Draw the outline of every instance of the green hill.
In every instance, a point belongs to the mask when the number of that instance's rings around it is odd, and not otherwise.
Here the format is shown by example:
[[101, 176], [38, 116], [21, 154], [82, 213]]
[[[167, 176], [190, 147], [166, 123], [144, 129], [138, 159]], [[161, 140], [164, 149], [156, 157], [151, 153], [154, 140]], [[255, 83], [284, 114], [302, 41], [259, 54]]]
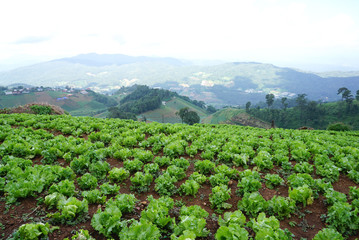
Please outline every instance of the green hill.
[[239, 109], [229, 108], [225, 108], [207, 117], [202, 120], [202, 123], [215, 124], [231, 124], [236, 125], [249, 126], [263, 128], [270, 128], [271, 126], [269, 123], [258, 119], [252, 116], [245, 112], [245, 110]]
[[174, 98], [168, 101], [163, 103], [160, 108], [150, 111], [144, 113], [139, 115], [138, 118], [142, 118], [144, 117], [149, 121], [153, 122], [174, 123], [181, 123], [181, 121], [180, 117], [176, 115], [176, 111], [177, 113], [181, 108], [188, 107], [190, 111], [194, 111], [199, 115], [201, 119], [203, 119], [208, 116], [208, 113], [203, 109], [190, 103], [183, 99], [176, 97], [174, 97]]

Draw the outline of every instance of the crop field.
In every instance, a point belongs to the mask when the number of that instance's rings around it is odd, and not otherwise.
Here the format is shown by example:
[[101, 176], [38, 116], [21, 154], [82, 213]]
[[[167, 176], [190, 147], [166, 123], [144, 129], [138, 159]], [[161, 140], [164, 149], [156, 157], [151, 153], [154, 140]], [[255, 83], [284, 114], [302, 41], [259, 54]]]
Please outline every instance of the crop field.
[[0, 116], [0, 239], [182, 239], [236, 239], [277, 240], [296, 239], [301, 240], [348, 239], [353, 240], [359, 237], [359, 132], [306, 131], [275, 129], [264, 129], [226, 125], [199, 124], [194, 126], [179, 124], [144, 123], [127, 120], [46, 115], [11, 114]]

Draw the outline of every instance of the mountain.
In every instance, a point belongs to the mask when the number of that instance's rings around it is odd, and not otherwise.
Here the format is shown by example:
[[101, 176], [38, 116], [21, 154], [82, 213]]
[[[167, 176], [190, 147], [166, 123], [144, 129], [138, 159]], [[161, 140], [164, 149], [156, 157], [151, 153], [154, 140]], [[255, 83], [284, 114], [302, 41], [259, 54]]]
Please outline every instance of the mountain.
[[186, 64], [181, 61], [174, 58], [167, 58], [151, 57], [141, 56], [137, 57], [120, 54], [102, 54], [90, 53], [88, 54], [81, 54], [77, 56], [69, 58], [64, 58], [57, 60], [51, 61], [53, 62], [62, 61], [76, 64], [80, 64], [90, 66], [96, 66], [96, 67], [116, 65], [118, 66], [128, 64], [148, 62], [165, 63], [165, 64], [174, 65], [180, 66]]
[[309, 99], [331, 101], [338, 100], [337, 90], [342, 87], [346, 87], [354, 93], [359, 87], [359, 74], [353, 72], [349, 74], [342, 73], [322, 74], [310, 73], [288, 68], [284, 68], [268, 64], [252, 62], [237, 62], [203, 65], [195, 65], [190, 62], [173, 58], [143, 57], [135, 57], [118, 54], [98, 54], [92, 53], [79, 55], [74, 57], [58, 59], [20, 68], [10, 71], [0, 72], [0, 85], [9, 85], [13, 83], [20, 83], [38, 86], [71, 86], [81, 88], [90, 88], [94, 91], [112, 93], [124, 86], [130, 86], [136, 84], [141, 84], [175, 91], [181, 94], [219, 107], [227, 105], [242, 105], [249, 101], [256, 103], [264, 100], [266, 94], [273, 93], [277, 98], [286, 97], [290, 98], [302, 93], [306, 93]]

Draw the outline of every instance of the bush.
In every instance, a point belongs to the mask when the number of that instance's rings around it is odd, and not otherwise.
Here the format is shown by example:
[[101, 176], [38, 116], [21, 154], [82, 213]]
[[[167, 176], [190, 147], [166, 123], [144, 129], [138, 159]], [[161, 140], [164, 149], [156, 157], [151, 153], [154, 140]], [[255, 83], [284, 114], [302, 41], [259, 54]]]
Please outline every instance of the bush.
[[42, 105], [33, 105], [30, 107], [32, 111], [36, 114], [43, 115], [49, 115], [53, 112], [52, 111], [51, 107]]
[[327, 128], [327, 130], [334, 131], [350, 131], [351, 129], [351, 127], [350, 126], [340, 122], [337, 123], [329, 124]]

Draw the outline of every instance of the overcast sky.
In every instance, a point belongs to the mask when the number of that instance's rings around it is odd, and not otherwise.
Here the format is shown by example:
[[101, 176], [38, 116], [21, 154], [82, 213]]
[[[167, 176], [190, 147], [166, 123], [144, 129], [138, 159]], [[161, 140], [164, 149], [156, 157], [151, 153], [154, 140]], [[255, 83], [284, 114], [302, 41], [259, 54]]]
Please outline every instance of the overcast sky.
[[342, 67], [353, 70], [359, 70], [359, 0], [206, 0], [5, 0], [0, 2], [0, 64], [11, 64], [19, 61], [46, 60], [92, 52], [101, 53], [119, 53], [137, 56], [159, 56], [189, 59], [215, 59], [229, 61], [251, 61], [271, 63], [282, 66], [299, 67], [310, 69], [311, 66], [332, 65], [338, 69]]

